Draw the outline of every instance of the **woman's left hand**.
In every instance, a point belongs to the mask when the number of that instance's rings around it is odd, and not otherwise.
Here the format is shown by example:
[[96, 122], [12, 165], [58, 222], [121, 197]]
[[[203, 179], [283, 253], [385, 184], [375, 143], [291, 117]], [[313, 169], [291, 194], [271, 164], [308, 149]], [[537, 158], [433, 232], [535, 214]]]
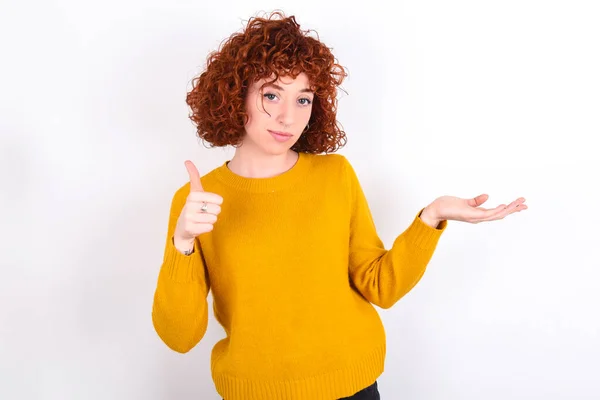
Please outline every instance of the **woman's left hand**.
[[464, 199], [451, 196], [443, 196], [438, 198], [423, 210], [422, 217], [424, 221], [430, 221], [432, 226], [436, 226], [440, 222], [444, 220], [452, 220], [476, 224], [478, 223], [503, 219], [510, 214], [524, 210], [528, 208], [523, 197], [519, 198], [508, 205], [502, 204], [494, 208], [489, 209], [480, 207], [490, 197], [486, 194], [482, 194], [474, 198]]

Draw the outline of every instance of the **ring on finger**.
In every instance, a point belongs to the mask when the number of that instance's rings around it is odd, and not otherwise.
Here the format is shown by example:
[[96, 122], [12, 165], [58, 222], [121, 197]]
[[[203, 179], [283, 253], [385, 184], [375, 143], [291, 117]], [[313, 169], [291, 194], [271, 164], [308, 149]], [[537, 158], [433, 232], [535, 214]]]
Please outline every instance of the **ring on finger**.
[[208, 208], [208, 206], [207, 202], [202, 202], [202, 204], [201, 209], [200, 207], [201, 212], [206, 213]]

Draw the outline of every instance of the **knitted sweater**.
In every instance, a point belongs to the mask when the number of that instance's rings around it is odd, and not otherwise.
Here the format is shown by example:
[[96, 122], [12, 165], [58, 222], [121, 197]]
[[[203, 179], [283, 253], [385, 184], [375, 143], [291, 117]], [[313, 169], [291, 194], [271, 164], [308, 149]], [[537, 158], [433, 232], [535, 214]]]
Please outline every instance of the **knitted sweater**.
[[207, 295], [212, 290], [214, 315], [227, 335], [212, 348], [211, 373], [217, 392], [227, 400], [329, 400], [349, 396], [374, 382], [383, 371], [386, 351], [385, 331], [375, 306], [388, 309], [411, 290], [421, 278], [447, 225], [445, 220], [435, 229], [419, 219], [421, 210], [388, 251], [378, 236], [367, 201], [353, 168], [344, 156], [336, 154], [320, 155], [301, 153], [297, 163], [283, 174], [268, 178], [247, 178], [234, 174], [225, 163], [202, 177], [201, 182], [205, 191], [220, 194], [224, 200], [214, 230], [196, 238], [194, 253], [186, 257], [174, 247], [172, 237], [179, 214], [185, 203], [190, 187], [189, 182], [177, 190], [172, 201], [163, 262], [159, 273], [152, 311], [152, 319], [156, 332], [169, 348], [182, 353], [188, 352], [201, 340], [206, 331], [208, 318]]

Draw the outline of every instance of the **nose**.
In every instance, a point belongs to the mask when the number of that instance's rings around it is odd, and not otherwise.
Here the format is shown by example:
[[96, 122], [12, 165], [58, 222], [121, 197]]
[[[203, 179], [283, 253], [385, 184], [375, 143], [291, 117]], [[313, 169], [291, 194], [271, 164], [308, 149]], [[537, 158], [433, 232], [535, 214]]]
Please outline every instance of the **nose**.
[[294, 120], [294, 102], [287, 99], [280, 103], [280, 107], [278, 111], [278, 122], [284, 126], [289, 128], [293, 124]]

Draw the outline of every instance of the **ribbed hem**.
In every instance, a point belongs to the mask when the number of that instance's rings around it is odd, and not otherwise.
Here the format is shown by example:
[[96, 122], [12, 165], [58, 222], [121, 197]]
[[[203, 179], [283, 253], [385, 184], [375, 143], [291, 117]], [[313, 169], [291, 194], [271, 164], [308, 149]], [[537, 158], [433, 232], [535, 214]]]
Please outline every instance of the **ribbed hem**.
[[303, 177], [306, 177], [310, 163], [310, 154], [300, 152], [296, 163], [288, 170], [276, 176], [265, 178], [250, 178], [237, 175], [228, 168], [228, 161], [215, 170], [215, 176], [222, 182], [238, 190], [256, 193], [265, 193], [280, 190], [291, 187]]
[[202, 261], [196, 241], [194, 243], [194, 251], [191, 255], [187, 256], [178, 251], [172, 242], [172, 240], [169, 240], [164, 253], [163, 269], [169, 278], [174, 281], [182, 283], [204, 281], [204, 270]]
[[420, 215], [423, 210], [422, 208], [417, 214], [412, 223], [406, 230], [403, 235], [405, 240], [423, 250], [430, 250], [436, 247], [442, 234], [446, 229], [448, 222], [447, 220], [442, 220], [437, 228], [432, 227], [426, 224], [420, 217]]
[[385, 358], [385, 344], [364, 357], [358, 359], [345, 368], [326, 374], [308, 377], [302, 379], [283, 381], [261, 381], [242, 379], [224, 375], [212, 375], [218, 393], [226, 400], [330, 400], [350, 396], [373, 383], [383, 373]]

